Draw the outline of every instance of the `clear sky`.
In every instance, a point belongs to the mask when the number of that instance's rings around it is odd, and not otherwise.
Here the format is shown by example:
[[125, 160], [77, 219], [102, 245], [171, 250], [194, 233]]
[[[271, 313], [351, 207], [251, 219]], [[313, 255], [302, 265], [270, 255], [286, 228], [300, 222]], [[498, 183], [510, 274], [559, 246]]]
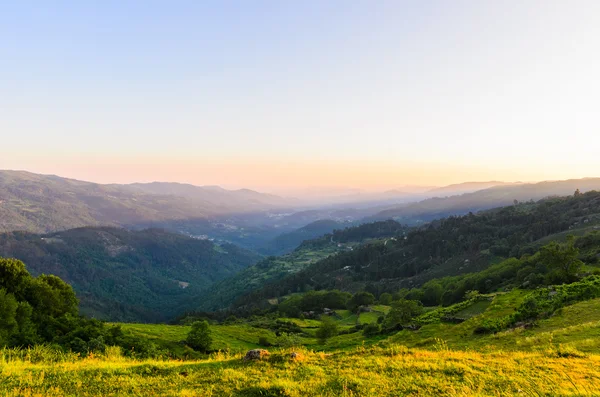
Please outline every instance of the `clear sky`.
[[313, 186], [349, 186], [372, 189], [391, 188], [407, 184], [437, 185], [476, 180], [526, 181], [600, 176], [600, 0], [416, 1], [344, 0], [286, 1], [31, 1], [0, 1], [0, 167], [61, 175], [100, 182], [175, 181], [269, 190]]

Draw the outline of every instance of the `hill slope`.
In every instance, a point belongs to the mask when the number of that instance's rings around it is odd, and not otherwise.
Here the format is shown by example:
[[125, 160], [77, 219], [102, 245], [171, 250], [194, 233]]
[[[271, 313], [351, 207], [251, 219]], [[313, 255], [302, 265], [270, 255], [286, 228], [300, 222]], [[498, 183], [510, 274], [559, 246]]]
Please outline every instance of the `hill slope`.
[[273, 196], [250, 191], [230, 191], [218, 188], [205, 188], [188, 185], [170, 184], [128, 185], [104, 185], [47, 175], [41, 175], [18, 171], [0, 171], [0, 231], [23, 230], [36, 233], [42, 233], [86, 226], [108, 225], [117, 226], [151, 224], [167, 221], [198, 219], [205, 219], [211, 216], [273, 208], [284, 205], [284, 200]]
[[312, 239], [329, 233], [336, 229], [343, 228], [343, 224], [337, 221], [324, 219], [313, 222], [303, 227], [291, 232], [282, 234], [269, 242], [259, 250], [262, 253], [268, 255], [281, 255], [291, 251], [300, 245], [303, 241]]
[[0, 256], [17, 258], [25, 262], [33, 275], [44, 273], [57, 275], [72, 285], [81, 301], [80, 309], [83, 314], [104, 319], [127, 321], [158, 321], [168, 319], [179, 312], [179, 303], [219, 280], [236, 273], [257, 261], [260, 256], [231, 245], [216, 245], [209, 241], [193, 239], [188, 237], [159, 230], [128, 231], [123, 229], [105, 227], [101, 228], [82, 228], [44, 235], [16, 232], [0, 234]]
[[[333, 255], [340, 253], [349, 253], [360, 244], [373, 239], [396, 236], [406, 231], [405, 227], [394, 221], [385, 221], [345, 228], [338, 230], [315, 239], [305, 241], [291, 253], [280, 256], [270, 256], [238, 273], [219, 282], [198, 296], [189, 300], [186, 308], [190, 310], [199, 310], [206, 311], [217, 310], [226, 308], [236, 301], [252, 291], [259, 290], [266, 285], [276, 284], [281, 281]], [[294, 288], [288, 291], [295, 292], [302, 289], [295, 286]], [[253, 303], [260, 304], [260, 300]]]
[[547, 237], [554, 235], [558, 238], [564, 238], [566, 232], [572, 233], [600, 228], [600, 192], [589, 192], [581, 195], [543, 200], [537, 203], [525, 203], [458, 217], [452, 217], [440, 220], [410, 232], [402, 239], [377, 241], [357, 247], [353, 250], [323, 259], [298, 272], [265, 286], [251, 295], [240, 299], [240, 304], [286, 295], [291, 291], [305, 291], [311, 289], [337, 289], [354, 292], [366, 289], [376, 293], [420, 286], [432, 279], [481, 271], [505, 258], [533, 254], [542, 243], [547, 243]]

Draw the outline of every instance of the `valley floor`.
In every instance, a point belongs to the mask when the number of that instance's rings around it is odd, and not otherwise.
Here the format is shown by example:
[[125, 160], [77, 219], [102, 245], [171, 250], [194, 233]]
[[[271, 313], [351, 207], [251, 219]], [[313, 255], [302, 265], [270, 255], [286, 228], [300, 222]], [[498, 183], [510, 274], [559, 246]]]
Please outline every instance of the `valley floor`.
[[386, 347], [359, 347], [351, 351], [327, 354], [301, 350], [302, 358], [295, 361], [290, 358], [291, 349], [274, 352], [267, 360], [260, 362], [244, 362], [241, 355], [216, 354], [204, 361], [163, 361], [153, 360], [137, 361], [124, 358], [113, 352], [107, 357], [71, 358], [59, 363], [34, 363], [21, 359], [11, 359], [5, 354], [0, 364], [1, 371], [0, 394], [6, 396], [306, 396], [496, 396], [521, 395], [525, 396], [600, 395], [600, 355], [587, 355], [583, 357], [560, 357], [556, 352], [534, 353], [510, 352], [484, 353], [444, 350], [434, 351], [411, 349], [398, 345], [391, 345]]

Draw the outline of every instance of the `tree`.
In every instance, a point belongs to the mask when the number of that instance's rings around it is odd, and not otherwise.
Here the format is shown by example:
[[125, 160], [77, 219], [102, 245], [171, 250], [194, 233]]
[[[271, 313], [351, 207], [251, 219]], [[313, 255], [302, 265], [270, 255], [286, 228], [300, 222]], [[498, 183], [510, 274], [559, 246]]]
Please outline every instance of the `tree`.
[[24, 292], [27, 289], [32, 278], [26, 268], [23, 262], [13, 259], [6, 259], [0, 258], [0, 288], [4, 288], [6, 292], [15, 295], [16, 300], [21, 300]]
[[379, 298], [379, 303], [383, 305], [389, 305], [392, 301], [392, 295], [389, 293], [383, 293]]
[[392, 307], [386, 316], [383, 323], [385, 329], [389, 330], [394, 329], [411, 321], [415, 317], [423, 312], [423, 308], [421, 302], [418, 301], [402, 299], [403, 300], [396, 301], [392, 303]]
[[6, 345], [14, 333], [18, 331], [18, 324], [16, 320], [16, 315], [18, 304], [13, 295], [8, 293], [4, 289], [0, 289], [0, 346]]
[[566, 244], [560, 244], [554, 241], [544, 246], [540, 250], [540, 260], [555, 272], [550, 274], [552, 281], [559, 282], [572, 282], [577, 278], [576, 274], [584, 263], [578, 259], [579, 251], [574, 244], [574, 236], [569, 236]]
[[375, 299], [374, 295], [368, 292], [362, 291], [363, 292], [358, 292], [350, 299], [349, 304], [349, 309], [354, 310], [360, 306], [372, 305], [375, 301]]
[[444, 290], [442, 286], [439, 282], [435, 281], [430, 281], [423, 286], [423, 297], [422, 299], [423, 303], [429, 306], [435, 306], [439, 304]]
[[362, 332], [365, 337], [369, 337], [374, 336], [379, 334], [381, 330], [379, 324], [375, 323], [371, 323], [369, 324], [368, 324], [364, 327]]
[[211, 332], [207, 321], [197, 321], [192, 324], [192, 329], [188, 334], [186, 340], [186, 344], [195, 350], [205, 352], [209, 351], [212, 344]]
[[323, 316], [321, 320], [321, 325], [317, 331], [316, 336], [324, 343], [328, 338], [338, 335], [338, 324], [334, 320], [327, 316]]

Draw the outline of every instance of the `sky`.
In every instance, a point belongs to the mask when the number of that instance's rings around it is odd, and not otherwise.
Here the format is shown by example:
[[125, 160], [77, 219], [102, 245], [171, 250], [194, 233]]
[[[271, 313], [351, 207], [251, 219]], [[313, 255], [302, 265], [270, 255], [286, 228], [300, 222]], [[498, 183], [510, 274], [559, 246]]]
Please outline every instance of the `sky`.
[[308, 0], [304, 1], [30, 1], [0, 1], [0, 169], [19, 169], [105, 183], [168, 181], [276, 191], [322, 188], [390, 189], [405, 185], [442, 185], [467, 181], [536, 181], [600, 176], [600, 2], [595, 0], [459, 1]]

